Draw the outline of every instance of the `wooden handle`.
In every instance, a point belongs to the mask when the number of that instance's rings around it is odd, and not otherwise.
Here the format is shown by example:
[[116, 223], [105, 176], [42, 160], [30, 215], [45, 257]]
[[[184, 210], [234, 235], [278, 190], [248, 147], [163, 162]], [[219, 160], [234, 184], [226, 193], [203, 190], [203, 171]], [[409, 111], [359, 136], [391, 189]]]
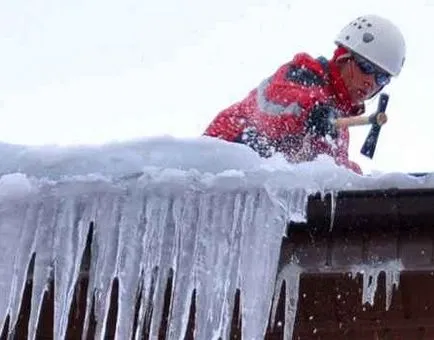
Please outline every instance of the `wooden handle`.
[[352, 117], [340, 118], [336, 119], [335, 124], [337, 128], [339, 128], [353, 126], [367, 125], [371, 124], [369, 120], [369, 116], [355, 116], [357, 117]]
[[[355, 117], [337, 118], [335, 121], [336, 128], [353, 126], [367, 125], [372, 124], [369, 120], [369, 116], [357, 116]], [[384, 113], [387, 107], [389, 96], [386, 94], [381, 94], [378, 104], [377, 110], [375, 113], [375, 121], [374, 125], [382, 125], [377, 123], [377, 118], [379, 114]]]

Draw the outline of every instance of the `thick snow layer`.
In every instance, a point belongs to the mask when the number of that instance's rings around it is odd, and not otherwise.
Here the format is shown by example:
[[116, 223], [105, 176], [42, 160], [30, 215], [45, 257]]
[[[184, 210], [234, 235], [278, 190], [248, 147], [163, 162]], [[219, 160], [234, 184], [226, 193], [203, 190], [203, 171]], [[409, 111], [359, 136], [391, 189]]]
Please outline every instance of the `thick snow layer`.
[[[304, 219], [308, 195], [315, 192], [385, 188], [434, 187], [433, 175], [418, 178], [399, 173], [360, 176], [335, 165], [329, 158], [322, 158], [310, 163], [291, 165], [278, 156], [271, 159], [261, 159], [247, 147], [205, 137], [186, 140], [163, 137], [100, 146], [62, 147], [34, 147], [0, 144], [0, 292], [0, 330], [9, 314], [12, 327], [16, 324], [29, 263], [34, 255], [33, 286], [28, 338], [34, 339], [43, 295], [50, 277], [55, 281], [55, 339], [64, 339], [69, 311], [91, 221], [95, 226], [92, 249], [85, 332], [88, 326], [91, 301], [95, 298], [96, 336], [103, 339], [113, 278], [119, 279], [119, 309], [116, 333], [118, 339], [131, 339], [137, 290], [141, 292], [139, 325], [143, 325], [152, 305], [153, 317], [150, 321], [150, 338], [157, 337], [163, 305], [163, 294], [169, 273], [173, 271], [173, 297], [169, 318], [168, 339], [180, 339], [185, 332], [192, 292], [196, 289], [196, 337], [200, 340], [228, 338], [236, 289], [241, 289], [243, 336], [247, 339], [262, 339], [265, 332], [275, 286], [281, 238], [284, 233], [287, 221]], [[294, 286], [287, 294], [288, 302], [286, 333], [289, 337], [293, 326], [298, 290], [299, 268], [282, 272]], [[363, 299], [371, 302], [373, 288], [365, 288], [368, 293]]]
[[[160, 181], [169, 182], [175, 178], [192, 176], [205, 183], [215, 179], [234, 177], [246, 181], [252, 181], [252, 186], [261, 183], [286, 187], [298, 187], [310, 190], [356, 190], [394, 188], [413, 188], [434, 187], [434, 174], [429, 174], [422, 177], [416, 177], [401, 173], [376, 173], [369, 176], [360, 176], [334, 164], [330, 158], [324, 156], [312, 162], [297, 164], [289, 164], [279, 155], [266, 159], [261, 158], [252, 150], [245, 146], [203, 136], [192, 139], [178, 139], [170, 137], [159, 137], [136, 140], [128, 142], [116, 142], [100, 145], [62, 147], [58, 146], [32, 146], [0, 144], [0, 175], [19, 173], [29, 177], [57, 180], [70, 178], [102, 176], [108, 179], [118, 179], [142, 173], [157, 177]], [[15, 176], [3, 179], [2, 185], [7, 185], [10, 189], [14, 186], [13, 182], [19, 185], [24, 183]]]

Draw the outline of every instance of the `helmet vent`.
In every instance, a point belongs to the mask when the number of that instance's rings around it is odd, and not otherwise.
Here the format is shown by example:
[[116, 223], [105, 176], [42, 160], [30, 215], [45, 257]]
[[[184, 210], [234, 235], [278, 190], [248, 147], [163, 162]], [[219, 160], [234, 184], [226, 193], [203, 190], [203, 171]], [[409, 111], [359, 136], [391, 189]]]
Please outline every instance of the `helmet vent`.
[[368, 43], [374, 40], [374, 36], [370, 33], [366, 32], [363, 35], [363, 42]]
[[359, 29], [361, 29], [365, 27], [372, 27], [372, 25], [368, 20], [368, 19], [361, 17], [360, 17], [351, 23], [351, 24]]

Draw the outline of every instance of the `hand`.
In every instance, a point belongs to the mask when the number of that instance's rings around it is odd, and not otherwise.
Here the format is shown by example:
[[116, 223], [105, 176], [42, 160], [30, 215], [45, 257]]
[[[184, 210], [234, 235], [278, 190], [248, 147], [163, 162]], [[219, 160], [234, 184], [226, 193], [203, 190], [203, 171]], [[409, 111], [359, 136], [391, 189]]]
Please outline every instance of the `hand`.
[[381, 112], [377, 117], [377, 124], [381, 126], [382, 125], [386, 123], [388, 119], [388, 118], [386, 114], [387, 113]]
[[308, 131], [316, 135], [325, 136], [329, 135], [333, 138], [336, 138], [337, 134], [336, 125], [336, 121], [337, 115], [334, 109], [329, 106], [322, 104], [318, 104], [313, 107], [308, 118], [306, 122]]
[[380, 126], [384, 125], [387, 122], [388, 118], [386, 114], [387, 113], [381, 112], [379, 113], [375, 113], [370, 115], [369, 118], [369, 122], [372, 124], [376, 124]]

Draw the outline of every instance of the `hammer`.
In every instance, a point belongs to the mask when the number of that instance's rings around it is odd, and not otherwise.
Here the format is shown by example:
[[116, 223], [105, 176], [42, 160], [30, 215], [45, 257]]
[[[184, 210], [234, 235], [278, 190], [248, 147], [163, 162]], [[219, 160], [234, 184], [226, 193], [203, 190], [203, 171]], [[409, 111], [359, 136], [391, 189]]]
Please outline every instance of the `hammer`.
[[341, 118], [336, 119], [335, 124], [336, 128], [343, 127], [356, 126], [372, 124], [372, 126], [364, 142], [360, 151], [363, 155], [372, 159], [374, 154], [379, 136], [381, 129], [381, 125], [385, 122], [380, 122], [379, 119], [380, 114], [384, 113], [387, 107], [389, 96], [388, 94], [382, 93], [380, 96], [376, 112], [368, 116], [361, 116]]

